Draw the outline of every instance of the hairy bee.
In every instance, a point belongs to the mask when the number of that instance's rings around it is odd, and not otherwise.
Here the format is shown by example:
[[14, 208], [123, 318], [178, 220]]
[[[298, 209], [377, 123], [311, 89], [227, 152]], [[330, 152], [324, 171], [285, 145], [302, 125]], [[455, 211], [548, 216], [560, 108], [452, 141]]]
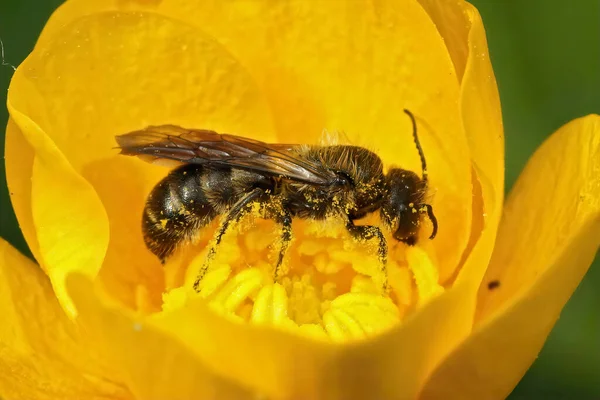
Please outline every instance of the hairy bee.
[[[376, 226], [356, 225], [355, 221], [379, 209], [383, 223], [393, 232], [393, 238], [409, 245], [415, 244], [423, 213], [427, 215], [434, 227], [429, 239], [435, 238], [438, 226], [431, 206], [425, 202], [428, 183], [425, 157], [418, 139], [415, 118], [408, 110], [403, 110], [412, 120], [414, 141], [422, 162], [422, 177], [406, 169], [392, 168], [384, 175], [382, 161], [378, 155], [362, 147], [346, 145], [321, 146], [290, 144], [269, 144], [243, 137], [206, 130], [182, 128], [174, 125], [152, 126], [116, 137], [122, 154], [139, 156], [147, 161], [173, 160], [182, 164], [156, 185], [148, 197], [142, 219], [143, 234], [147, 247], [163, 262], [172, 254], [178, 245], [192, 238], [218, 215], [225, 215], [207, 256], [207, 261], [213, 257], [220, 242], [231, 223], [240, 220], [254, 204], [259, 203], [262, 217], [272, 219], [282, 226], [282, 243], [275, 269], [275, 278], [292, 237], [291, 226], [293, 218], [323, 219], [333, 217], [342, 218], [349, 233], [357, 239], [378, 240], [378, 257], [384, 270], [386, 265], [387, 244], [381, 229]], [[206, 262], [193, 286], [196, 290], [208, 267]]]

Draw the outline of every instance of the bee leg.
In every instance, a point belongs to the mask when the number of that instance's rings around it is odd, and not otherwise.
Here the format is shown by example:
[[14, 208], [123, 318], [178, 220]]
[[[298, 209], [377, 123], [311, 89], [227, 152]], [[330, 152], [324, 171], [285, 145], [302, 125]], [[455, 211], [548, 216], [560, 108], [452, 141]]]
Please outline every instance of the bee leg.
[[275, 265], [274, 278], [275, 282], [277, 282], [279, 271], [285, 255], [290, 244], [292, 239], [292, 219], [288, 210], [284, 210], [281, 216], [275, 220], [280, 224], [282, 229], [281, 238], [281, 246], [276, 267]]
[[353, 220], [349, 220], [346, 225], [347, 230], [355, 239], [362, 240], [369, 240], [376, 238], [379, 242], [378, 253], [378, 257], [384, 277], [383, 286], [384, 292], [386, 292], [388, 284], [387, 261], [387, 251], [388, 253], [387, 243], [383, 234], [380, 228], [376, 226], [360, 225], [355, 225]]
[[260, 188], [255, 188], [244, 197], [239, 200], [232, 206], [224, 220], [221, 224], [218, 230], [215, 238], [215, 242], [209, 250], [204, 263], [201, 268], [193, 285], [194, 291], [199, 292], [199, 285], [207, 271], [209, 265], [209, 261], [213, 258], [216, 253], [216, 250], [221, 241], [223, 236], [226, 232], [232, 222], [238, 222], [251, 208], [253, 203], [264, 195], [264, 190]]
[[429, 239], [433, 239], [436, 235], [438, 230], [438, 224], [437, 219], [434, 214], [432, 206], [429, 204], [422, 204], [421, 207], [420, 211], [423, 215], [423, 213], [427, 214], [427, 215], [431, 222], [433, 227], [433, 229]]

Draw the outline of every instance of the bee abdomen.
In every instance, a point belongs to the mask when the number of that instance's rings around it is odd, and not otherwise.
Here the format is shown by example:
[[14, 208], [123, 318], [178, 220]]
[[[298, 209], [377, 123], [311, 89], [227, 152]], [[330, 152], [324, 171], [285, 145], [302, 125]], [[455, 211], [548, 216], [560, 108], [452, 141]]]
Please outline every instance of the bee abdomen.
[[203, 167], [199, 165], [186, 165], [172, 171], [169, 175], [156, 185], [150, 194], [143, 212], [142, 225], [145, 243], [150, 250], [163, 262], [174, 252], [178, 244], [193, 237], [197, 231], [212, 221], [218, 213], [204, 194], [201, 185], [201, 179], [203, 171]]

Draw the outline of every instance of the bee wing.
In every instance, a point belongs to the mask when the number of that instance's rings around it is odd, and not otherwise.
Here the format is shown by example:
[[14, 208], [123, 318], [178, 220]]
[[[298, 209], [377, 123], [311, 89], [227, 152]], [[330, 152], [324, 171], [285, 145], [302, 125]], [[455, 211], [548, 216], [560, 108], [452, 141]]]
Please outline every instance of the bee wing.
[[301, 158], [292, 150], [300, 145], [293, 144], [270, 144], [251, 139], [229, 134], [220, 134], [211, 130], [187, 129], [173, 125], [149, 126], [142, 130], [116, 136], [116, 140], [121, 150], [121, 154], [128, 155], [135, 155], [148, 162], [159, 162], [165, 159], [182, 163], [211, 165], [216, 166], [228, 166], [258, 172], [291, 180], [315, 184], [326, 184], [336, 177], [333, 172], [321, 167], [317, 164]]

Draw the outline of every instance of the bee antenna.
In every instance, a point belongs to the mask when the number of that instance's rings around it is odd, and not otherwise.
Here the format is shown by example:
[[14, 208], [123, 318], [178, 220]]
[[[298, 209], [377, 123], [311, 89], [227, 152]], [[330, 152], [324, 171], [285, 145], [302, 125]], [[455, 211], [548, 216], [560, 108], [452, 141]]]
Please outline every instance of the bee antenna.
[[425, 183], [428, 181], [428, 177], [426, 161], [424, 153], [418, 138], [416, 121], [414, 116], [409, 110], [405, 109], [403, 111], [409, 116], [412, 122], [413, 128], [413, 135], [414, 141], [418, 151], [420, 157], [422, 169], [422, 179]]

